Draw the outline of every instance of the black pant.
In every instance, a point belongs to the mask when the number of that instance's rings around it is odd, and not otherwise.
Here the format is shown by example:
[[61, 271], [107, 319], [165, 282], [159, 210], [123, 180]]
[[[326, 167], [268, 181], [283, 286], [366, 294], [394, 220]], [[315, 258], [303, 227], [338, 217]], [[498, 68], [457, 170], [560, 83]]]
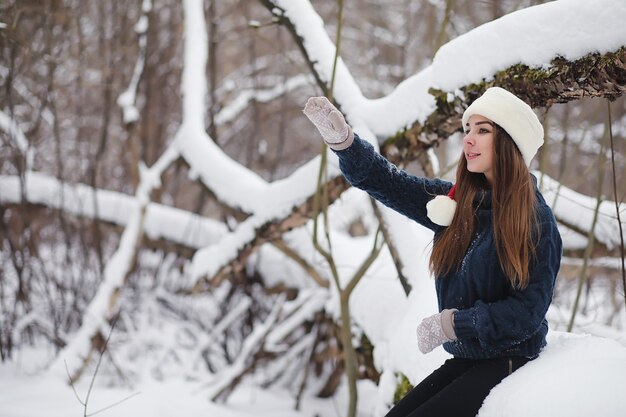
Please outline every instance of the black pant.
[[528, 358], [518, 357], [501, 358], [477, 360], [456, 358], [449, 359], [440, 367], [409, 392], [398, 404], [387, 413], [386, 417], [475, 417], [491, 389], [509, 375], [527, 362]]

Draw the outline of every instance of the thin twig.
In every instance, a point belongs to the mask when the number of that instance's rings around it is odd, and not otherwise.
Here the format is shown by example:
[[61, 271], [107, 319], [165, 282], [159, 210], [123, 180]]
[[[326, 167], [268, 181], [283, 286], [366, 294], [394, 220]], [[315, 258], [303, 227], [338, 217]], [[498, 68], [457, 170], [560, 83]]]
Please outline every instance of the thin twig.
[[608, 118], [608, 128], [610, 141], [611, 151], [612, 178], [613, 184], [613, 189], [619, 233], [620, 233], [620, 250], [621, 264], [622, 280], [624, 292], [624, 301], [626, 306], [626, 270], [625, 259], [624, 238], [621, 219], [617, 189], [616, 169], [615, 158], [614, 144], [612, 130], [612, 122], [610, 101], [607, 100]]
[[117, 402], [112, 404], [93, 413], [86, 415], [89, 417], [93, 416], [107, 410], [112, 408], [124, 402], [141, 393], [141, 391], [138, 391]]
[[596, 197], [596, 204], [591, 227], [587, 235], [588, 243], [583, 256], [583, 265], [580, 272], [578, 286], [570, 320], [566, 331], [571, 332], [573, 328], [575, 319], [577, 313], [583, 286], [587, 278], [588, 262], [592, 254], [595, 240], [595, 230], [598, 220], [599, 211], [602, 200], [602, 186], [604, 181], [605, 165], [605, 141], [607, 133], [607, 129], [605, 127], [605, 132], [601, 140], [601, 146], [598, 158], [598, 179]]
[[107, 348], [115, 326], [117, 322], [121, 315], [119, 312], [114, 318], [112, 323], [110, 327], [110, 331], [100, 352], [96, 367], [92, 376], [89, 387], [87, 393], [84, 406], [84, 417], [88, 417], [89, 415], [87, 412], [88, 403], [95, 381], [97, 375], [105, 352]]
[[346, 293], [346, 298], [348, 298], [353, 290], [372, 264], [376, 259], [380, 253], [385, 243], [384, 238], [380, 244], [378, 242], [381, 235], [381, 228], [380, 224], [375, 234], [373, 246], [371, 252], [354, 274], [353, 276], [342, 292]]
[[398, 278], [406, 296], [408, 297], [412, 288], [403, 272], [403, 264], [397, 249], [383, 217], [382, 213], [374, 199], [370, 198], [370, 202], [372, 206], [374, 213], [378, 220], [381, 232], [389, 250], [390, 254], [398, 275]]
[[80, 404], [86, 407], [86, 403], [83, 402], [79, 396], [77, 392], [68, 367], [66, 362], [68, 361], [64, 360], [66, 371], [68, 377], [68, 381], [77, 399]]
[[77, 391], [73, 380], [72, 379], [69, 369], [67, 365], [67, 361], [64, 361], [69, 383], [78, 401], [83, 407], [83, 417], [90, 417], [112, 408], [117, 405], [118, 405], [139, 394], [141, 392], [136, 392], [125, 398], [93, 413], [88, 413], [87, 411], [89, 399], [102, 361], [102, 359], [107, 348], [115, 326], [122, 313], [118, 313], [113, 320], [112, 324], [111, 324], [109, 333], [100, 351], [99, 357], [86, 395], [85, 401], [82, 401]]
[[295, 405], [294, 410], [299, 411], [300, 409], [301, 400], [305, 389], [309, 374], [316, 351], [316, 348], [321, 338], [321, 325], [318, 323], [316, 323], [316, 334], [313, 342], [311, 346], [307, 361], [305, 362], [302, 380], [296, 397]]
[[292, 260], [302, 267], [313, 279], [320, 287], [325, 288], [329, 288], [329, 282], [319, 274], [319, 272], [296, 252], [296, 251], [289, 247], [286, 243], [282, 238], [278, 238], [278, 239], [271, 242], [274, 247], [275, 247]]

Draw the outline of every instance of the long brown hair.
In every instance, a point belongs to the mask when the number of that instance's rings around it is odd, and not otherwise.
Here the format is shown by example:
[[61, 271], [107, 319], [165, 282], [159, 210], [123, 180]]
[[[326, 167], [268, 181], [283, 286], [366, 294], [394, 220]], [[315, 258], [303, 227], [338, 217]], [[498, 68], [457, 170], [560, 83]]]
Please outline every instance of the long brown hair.
[[[508, 133], [499, 126], [495, 124], [494, 135], [492, 201], [493, 225], [494, 239], [501, 268], [514, 288], [525, 288], [529, 281], [529, 265], [534, 256], [537, 237], [536, 224], [536, 198], [534, 186], [521, 153]], [[451, 224], [435, 238], [430, 263], [430, 268], [437, 278], [454, 271], [458, 271], [465, 256], [476, 228], [476, 208], [473, 203], [478, 193], [491, 188], [484, 174], [468, 172], [465, 156], [462, 154], [457, 168], [455, 197], [457, 208]]]

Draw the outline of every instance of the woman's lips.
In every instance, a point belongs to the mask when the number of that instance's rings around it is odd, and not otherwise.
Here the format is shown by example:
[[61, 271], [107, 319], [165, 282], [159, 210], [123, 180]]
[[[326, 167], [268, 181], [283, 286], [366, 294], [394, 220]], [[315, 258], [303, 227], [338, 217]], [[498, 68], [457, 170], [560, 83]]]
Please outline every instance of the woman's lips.
[[475, 159], [482, 154], [478, 153], [466, 153], [466, 158], [467, 160], [471, 160]]

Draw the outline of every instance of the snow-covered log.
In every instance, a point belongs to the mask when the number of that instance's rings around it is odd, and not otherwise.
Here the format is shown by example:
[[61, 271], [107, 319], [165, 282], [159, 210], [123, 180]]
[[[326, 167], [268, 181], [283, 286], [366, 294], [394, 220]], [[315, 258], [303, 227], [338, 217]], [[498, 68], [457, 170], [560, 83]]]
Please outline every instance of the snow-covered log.
[[[7, 205], [25, 203], [62, 211], [66, 214], [88, 218], [123, 227], [127, 226], [129, 219], [128, 213], [132, 211], [135, 203], [135, 196], [104, 189], [95, 190], [90, 186], [83, 184], [72, 184], [60, 181], [56, 178], [39, 172], [27, 172], [24, 176], [24, 191], [27, 201], [21, 201], [21, 190], [20, 179], [15, 176], [0, 176], [0, 205]], [[177, 208], [151, 202], [146, 206], [146, 217], [144, 223], [144, 234], [151, 239], [160, 239], [195, 250], [218, 242], [227, 232], [227, 227], [222, 223]], [[97, 212], [93, 204], [98, 206]], [[64, 200], [60, 201], [63, 194]]]

